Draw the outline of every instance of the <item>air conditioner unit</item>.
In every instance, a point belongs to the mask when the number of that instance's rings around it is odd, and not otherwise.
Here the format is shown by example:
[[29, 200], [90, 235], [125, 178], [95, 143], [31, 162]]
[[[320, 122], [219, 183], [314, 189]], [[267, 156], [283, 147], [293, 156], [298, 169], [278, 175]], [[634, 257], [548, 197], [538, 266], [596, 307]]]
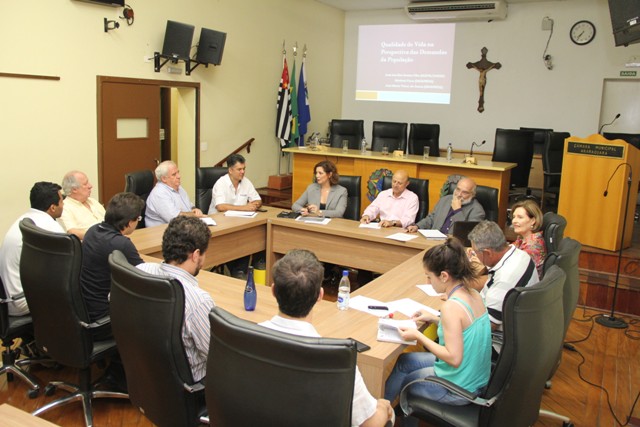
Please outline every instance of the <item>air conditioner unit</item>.
[[461, 1], [433, 2], [419, 2], [411, 3], [404, 8], [411, 19], [435, 22], [453, 22], [457, 21], [492, 20], [501, 20], [506, 18], [507, 14], [507, 4], [502, 0], [486, 1], [488, 0], [463, 0]]

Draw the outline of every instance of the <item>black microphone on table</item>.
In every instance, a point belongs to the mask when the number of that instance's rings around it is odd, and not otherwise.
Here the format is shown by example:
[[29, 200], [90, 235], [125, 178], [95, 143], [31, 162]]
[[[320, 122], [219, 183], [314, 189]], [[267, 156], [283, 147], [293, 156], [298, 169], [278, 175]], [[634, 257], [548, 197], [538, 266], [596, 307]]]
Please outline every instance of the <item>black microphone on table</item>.
[[473, 155], [474, 146], [477, 147], [479, 147], [485, 144], [486, 142], [486, 140], [484, 140], [479, 144], [478, 144], [474, 141], [472, 144], [469, 157], [472, 157]]
[[608, 126], [614, 123], [621, 115], [622, 114], [618, 113], [611, 122], [604, 124], [601, 126], [598, 133], [601, 134], [602, 134], [602, 131], [605, 126]]
[[632, 178], [632, 171], [631, 166], [628, 162], [624, 162], [620, 164], [619, 164], [614, 171], [610, 177], [607, 183], [606, 188], [603, 194], [604, 197], [607, 197], [608, 193], [608, 190], [610, 182], [613, 178], [618, 170], [618, 169], [624, 165], [628, 165], [630, 169], [628, 180], [631, 182]]

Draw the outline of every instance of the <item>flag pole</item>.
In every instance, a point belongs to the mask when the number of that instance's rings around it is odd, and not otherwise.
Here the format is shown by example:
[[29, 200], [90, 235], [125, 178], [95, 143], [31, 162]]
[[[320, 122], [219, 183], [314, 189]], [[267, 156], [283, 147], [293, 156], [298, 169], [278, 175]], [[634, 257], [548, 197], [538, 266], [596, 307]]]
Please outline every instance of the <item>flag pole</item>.
[[[282, 147], [280, 141], [280, 140], [277, 141], [279, 149], [278, 158], [278, 162], [277, 175], [280, 175], [281, 171], [281, 159], [283, 155], [282, 151]], [[285, 61], [286, 59], [286, 54], [285, 41], [283, 38], [282, 49], [282, 53], [283, 57], [282, 62], [282, 67], [280, 68], [284, 68]]]

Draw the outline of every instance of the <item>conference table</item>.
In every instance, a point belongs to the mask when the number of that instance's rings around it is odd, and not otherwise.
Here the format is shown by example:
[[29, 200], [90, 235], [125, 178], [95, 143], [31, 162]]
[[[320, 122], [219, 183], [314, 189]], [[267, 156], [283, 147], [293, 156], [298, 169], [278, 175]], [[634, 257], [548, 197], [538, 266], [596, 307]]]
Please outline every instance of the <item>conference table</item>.
[[[221, 213], [210, 215], [218, 225], [212, 227], [211, 243], [207, 252], [207, 264], [216, 265], [231, 259], [226, 250], [242, 256], [267, 249], [267, 277], [270, 277], [271, 265], [291, 248], [311, 249], [321, 261], [336, 263], [343, 266], [373, 270], [383, 274], [352, 293], [352, 297], [362, 295], [385, 303], [404, 298], [410, 298], [425, 305], [438, 309], [442, 302], [438, 297], [429, 297], [415, 286], [426, 283], [421, 261], [427, 248], [439, 243], [418, 235], [416, 239], [406, 242], [391, 240], [386, 236], [403, 231], [399, 228], [385, 229], [359, 228], [359, 222], [334, 218], [327, 225], [311, 224], [286, 218], [277, 218], [280, 209], [267, 208], [268, 212], [260, 213], [253, 218], [240, 218], [226, 217]], [[323, 337], [352, 338], [369, 345], [372, 349], [358, 354], [358, 365], [369, 391], [376, 397], [383, 397], [385, 381], [405, 345], [377, 341], [377, 317], [354, 309], [343, 311], [337, 309], [336, 303], [323, 300], [316, 305], [312, 313], [312, 323]], [[243, 303], [244, 281], [203, 270], [198, 276], [200, 287], [210, 293], [216, 305], [241, 318], [258, 323], [269, 319], [278, 312], [277, 303], [268, 286], [257, 286], [258, 300], [255, 312], [245, 312]], [[147, 262], [161, 261], [161, 236], [167, 226], [157, 226], [135, 231], [130, 237]], [[234, 237], [237, 232], [245, 239], [240, 244]]]
[[501, 227], [505, 226], [511, 170], [516, 167], [516, 163], [496, 162], [478, 159], [476, 164], [463, 163], [463, 157], [454, 158], [450, 161], [443, 157], [432, 157], [425, 159], [420, 155], [404, 155], [400, 157], [369, 151], [362, 155], [359, 150], [350, 150], [344, 151], [340, 148], [322, 147], [318, 151], [307, 147], [292, 147], [281, 150], [293, 156], [293, 181], [292, 196], [295, 201], [313, 180], [315, 164], [323, 160], [329, 160], [336, 164], [339, 174], [361, 176], [361, 206], [363, 210], [371, 203], [367, 196], [370, 186], [370, 182], [378, 179], [381, 171], [388, 170], [392, 172], [402, 168], [412, 177], [429, 180], [429, 206], [433, 209], [440, 197], [440, 190], [450, 175], [463, 175], [473, 178], [477, 184], [497, 188], [499, 193], [499, 214], [498, 223]]

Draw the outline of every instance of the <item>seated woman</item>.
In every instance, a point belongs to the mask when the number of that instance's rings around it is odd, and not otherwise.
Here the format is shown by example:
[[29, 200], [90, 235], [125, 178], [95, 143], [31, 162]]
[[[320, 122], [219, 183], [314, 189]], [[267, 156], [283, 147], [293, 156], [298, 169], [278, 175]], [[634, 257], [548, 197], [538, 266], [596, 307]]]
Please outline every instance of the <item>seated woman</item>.
[[[385, 398], [393, 402], [402, 390], [404, 386], [415, 380], [431, 376], [443, 378], [473, 393], [478, 392], [485, 388], [489, 380], [491, 365], [491, 329], [488, 314], [480, 294], [468, 286], [474, 277], [465, 249], [457, 239], [449, 237], [444, 244], [433, 247], [427, 251], [423, 259], [423, 264], [427, 278], [436, 291], [448, 295], [442, 307], [440, 318], [423, 310], [413, 315], [414, 320], [438, 324], [439, 343], [432, 341], [415, 328], [400, 328], [401, 337], [406, 340], [416, 340], [429, 351], [405, 353], [400, 356], [385, 386]], [[425, 398], [453, 405], [466, 405], [468, 401], [450, 392], [441, 385], [427, 382], [420, 382], [410, 386], [412, 391], [421, 395]]]
[[302, 216], [313, 215], [329, 217], [342, 217], [346, 208], [347, 202], [347, 190], [343, 187], [338, 185], [339, 177], [335, 164], [330, 161], [325, 160], [316, 164], [314, 168], [315, 182], [310, 184], [305, 191], [300, 197], [292, 206], [292, 210], [297, 212], [299, 211]]
[[541, 230], [542, 226], [543, 214], [537, 203], [532, 200], [528, 199], [512, 205], [512, 224], [514, 231], [518, 236], [513, 245], [528, 253], [534, 261], [540, 280], [543, 276], [543, 271], [544, 261], [546, 257], [546, 249], [544, 237]]

